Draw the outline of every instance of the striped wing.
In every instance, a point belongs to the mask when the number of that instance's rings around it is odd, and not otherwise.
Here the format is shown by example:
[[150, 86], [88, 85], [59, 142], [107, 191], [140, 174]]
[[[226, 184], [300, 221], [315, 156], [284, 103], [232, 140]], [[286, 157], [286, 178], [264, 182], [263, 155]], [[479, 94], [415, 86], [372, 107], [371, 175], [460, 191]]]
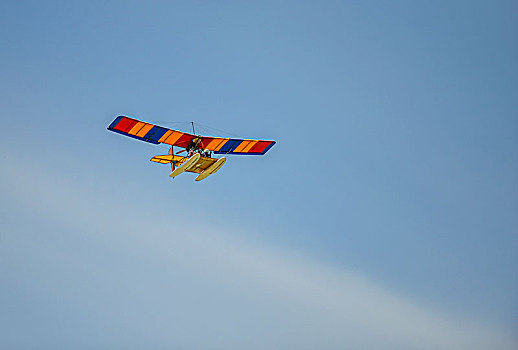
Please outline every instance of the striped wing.
[[212, 151], [216, 154], [232, 154], [261, 155], [265, 154], [275, 143], [275, 141], [261, 140], [238, 139], [214, 137], [199, 136], [183, 132], [162, 127], [124, 116], [119, 116], [109, 125], [108, 130], [112, 131], [144, 141], [155, 144], [162, 143], [185, 148], [196, 138], [200, 138], [200, 145], [202, 149]]

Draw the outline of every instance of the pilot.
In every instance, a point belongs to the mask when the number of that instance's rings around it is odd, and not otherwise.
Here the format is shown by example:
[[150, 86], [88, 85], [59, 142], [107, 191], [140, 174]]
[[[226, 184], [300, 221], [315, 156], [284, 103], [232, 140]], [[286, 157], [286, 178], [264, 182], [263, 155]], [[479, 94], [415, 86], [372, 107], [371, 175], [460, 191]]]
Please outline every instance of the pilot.
[[186, 149], [188, 157], [192, 157], [190, 156], [194, 155], [196, 146], [192, 141], [187, 147]]
[[198, 139], [194, 139], [196, 140], [191, 141], [187, 147], [186, 150], [188, 154], [188, 158], [189, 157], [193, 155], [197, 152], [203, 155], [203, 152], [199, 148], [199, 144], [200, 140]]

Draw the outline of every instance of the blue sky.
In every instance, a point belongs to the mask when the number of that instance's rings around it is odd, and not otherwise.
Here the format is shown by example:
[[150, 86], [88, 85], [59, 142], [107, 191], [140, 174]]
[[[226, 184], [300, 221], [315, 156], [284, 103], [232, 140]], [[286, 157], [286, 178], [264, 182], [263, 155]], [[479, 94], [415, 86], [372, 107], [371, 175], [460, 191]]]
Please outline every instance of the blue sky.
[[[0, 116], [4, 132], [1, 140], [0, 253], [1, 347], [6, 348], [90, 348], [285, 349], [403, 349], [516, 348], [518, 321], [517, 237], [518, 219], [518, 143], [516, 138], [518, 109], [518, 7], [513, 1], [281, 2], [91, 2], [4, 2], [0, 4]], [[167, 167], [148, 162], [153, 155], [166, 153], [168, 148], [139, 142], [107, 131], [106, 126], [119, 114], [189, 131], [190, 120], [248, 138], [271, 138], [278, 142], [265, 157], [231, 157], [218, 174], [198, 184], [189, 173], [171, 181]]]

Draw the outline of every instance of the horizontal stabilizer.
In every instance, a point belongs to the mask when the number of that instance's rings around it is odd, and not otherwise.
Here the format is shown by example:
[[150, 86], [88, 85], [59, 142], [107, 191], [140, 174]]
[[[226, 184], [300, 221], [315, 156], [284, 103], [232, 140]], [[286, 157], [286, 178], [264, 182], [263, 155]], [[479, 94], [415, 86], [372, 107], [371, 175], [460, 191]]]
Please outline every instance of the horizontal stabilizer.
[[166, 164], [174, 162], [181, 162], [185, 160], [187, 158], [185, 157], [174, 155], [157, 155], [150, 159], [150, 161], [151, 161], [163, 164]]

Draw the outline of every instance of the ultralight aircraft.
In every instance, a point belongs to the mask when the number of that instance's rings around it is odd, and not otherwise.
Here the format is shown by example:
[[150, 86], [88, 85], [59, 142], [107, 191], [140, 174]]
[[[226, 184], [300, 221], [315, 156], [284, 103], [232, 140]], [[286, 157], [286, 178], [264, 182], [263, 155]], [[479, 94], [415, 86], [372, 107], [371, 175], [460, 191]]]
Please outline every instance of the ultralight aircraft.
[[[172, 172], [169, 176], [173, 178], [186, 171], [199, 174], [194, 180], [200, 181], [217, 172], [226, 161], [226, 157], [216, 158], [212, 154], [231, 155], [263, 155], [277, 142], [268, 140], [237, 139], [196, 135], [193, 128], [193, 134], [166, 128], [125, 116], [119, 116], [108, 126], [108, 130], [143, 141], [155, 144], [167, 144], [171, 146], [167, 155], [157, 155], [149, 160], [163, 164], [171, 164]], [[174, 146], [182, 149], [174, 153]], [[181, 152], [186, 152], [187, 156], [180, 156]]]

